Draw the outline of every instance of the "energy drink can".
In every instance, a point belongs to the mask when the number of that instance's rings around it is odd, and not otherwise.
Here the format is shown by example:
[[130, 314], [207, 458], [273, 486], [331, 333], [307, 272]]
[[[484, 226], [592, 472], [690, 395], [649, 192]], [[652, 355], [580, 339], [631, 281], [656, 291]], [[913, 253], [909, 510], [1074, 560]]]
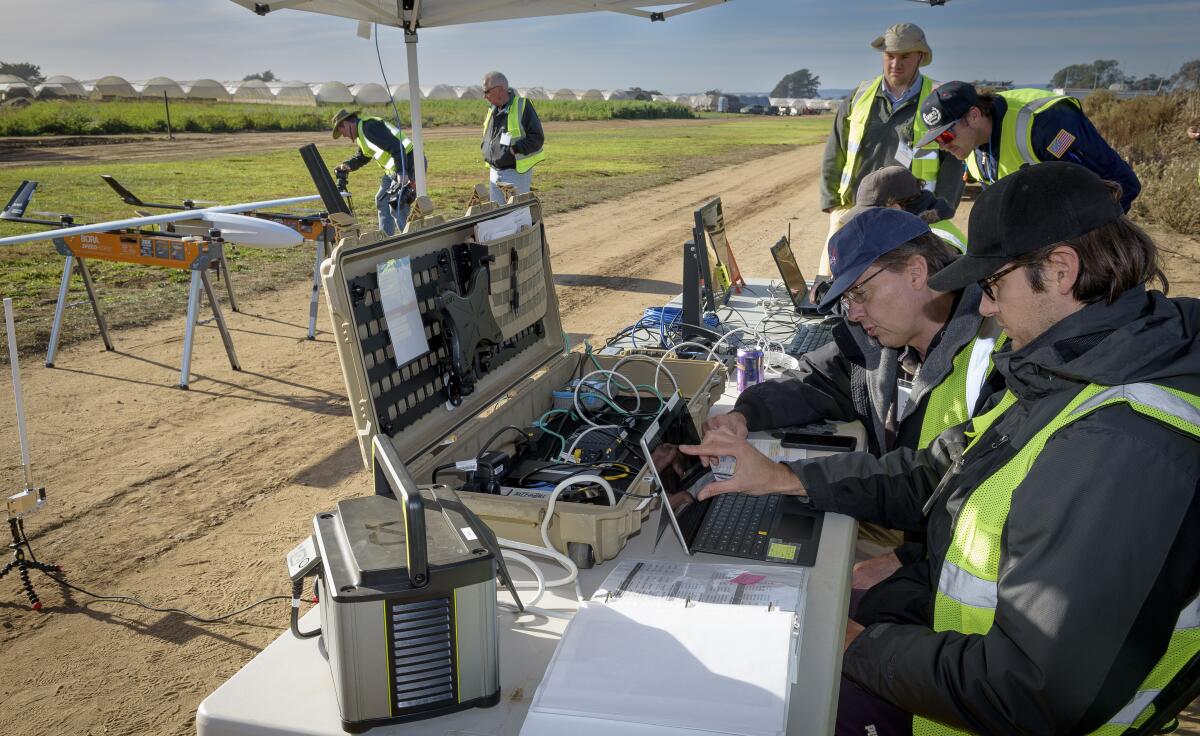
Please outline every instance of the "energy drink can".
[[736, 362], [737, 370], [737, 385], [739, 393], [751, 386], [761, 382], [764, 376], [763, 371], [764, 353], [760, 348], [738, 348]]

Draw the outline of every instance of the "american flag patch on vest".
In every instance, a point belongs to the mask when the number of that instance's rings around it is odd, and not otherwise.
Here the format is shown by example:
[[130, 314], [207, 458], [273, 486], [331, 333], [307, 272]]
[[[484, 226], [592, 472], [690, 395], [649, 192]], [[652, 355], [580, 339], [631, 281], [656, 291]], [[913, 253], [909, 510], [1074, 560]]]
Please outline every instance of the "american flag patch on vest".
[[1061, 159], [1076, 139], [1076, 137], [1068, 132], [1064, 129], [1060, 129], [1060, 131], [1047, 147], [1047, 151], [1055, 157]]

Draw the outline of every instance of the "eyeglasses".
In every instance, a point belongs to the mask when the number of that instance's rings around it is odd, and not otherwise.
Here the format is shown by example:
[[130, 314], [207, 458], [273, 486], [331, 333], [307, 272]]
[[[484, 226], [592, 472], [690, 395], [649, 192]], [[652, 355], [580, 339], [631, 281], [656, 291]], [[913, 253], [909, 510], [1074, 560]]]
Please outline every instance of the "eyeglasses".
[[1017, 262], [986, 278], [977, 282], [980, 287], [989, 300], [995, 301], [996, 298], [992, 288], [1005, 276], [1026, 264]]
[[503, 90], [506, 89], [505, 85], [495, 85], [484, 90], [484, 95], [491, 94], [495, 90], [499, 89]]
[[851, 303], [860, 304], [864, 303], [868, 300], [869, 294], [863, 289], [870, 281], [886, 270], [885, 268], [881, 268], [872, 275], [855, 286], [845, 291], [839, 300], [843, 308], [848, 310]]
[[958, 121], [955, 121], [947, 128], [935, 137], [935, 141], [940, 144], [946, 145], [953, 141], [957, 136], [954, 129]]

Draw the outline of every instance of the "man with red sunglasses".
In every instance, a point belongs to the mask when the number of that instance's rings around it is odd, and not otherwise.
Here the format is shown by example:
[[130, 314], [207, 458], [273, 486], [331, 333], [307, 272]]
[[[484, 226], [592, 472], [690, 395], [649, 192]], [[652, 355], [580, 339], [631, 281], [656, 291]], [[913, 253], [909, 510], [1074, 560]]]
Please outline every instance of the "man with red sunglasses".
[[1016, 89], [992, 93], [979, 93], [971, 84], [955, 81], [941, 85], [921, 104], [920, 115], [928, 130], [917, 142], [917, 148], [936, 142], [941, 150], [965, 161], [972, 176], [986, 186], [1028, 164], [1058, 160], [1079, 164], [1091, 170], [1104, 179], [1117, 182], [1122, 188], [1121, 204], [1126, 213], [1142, 187], [1132, 169], [1100, 134], [1084, 113], [1077, 99], [1040, 89]]

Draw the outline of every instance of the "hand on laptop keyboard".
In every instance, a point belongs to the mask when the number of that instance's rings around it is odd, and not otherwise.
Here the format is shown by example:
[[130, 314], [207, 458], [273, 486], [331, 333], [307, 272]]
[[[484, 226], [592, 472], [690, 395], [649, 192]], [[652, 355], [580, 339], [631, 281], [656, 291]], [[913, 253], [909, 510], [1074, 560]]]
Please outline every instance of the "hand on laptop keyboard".
[[700, 491], [700, 501], [721, 493], [744, 492], [753, 495], [784, 493], [804, 496], [804, 488], [799, 479], [787, 465], [775, 462], [757, 450], [746, 440], [724, 430], [715, 430], [708, 433], [700, 445], [680, 445], [680, 451], [690, 455], [732, 459], [732, 476], [709, 484]]

